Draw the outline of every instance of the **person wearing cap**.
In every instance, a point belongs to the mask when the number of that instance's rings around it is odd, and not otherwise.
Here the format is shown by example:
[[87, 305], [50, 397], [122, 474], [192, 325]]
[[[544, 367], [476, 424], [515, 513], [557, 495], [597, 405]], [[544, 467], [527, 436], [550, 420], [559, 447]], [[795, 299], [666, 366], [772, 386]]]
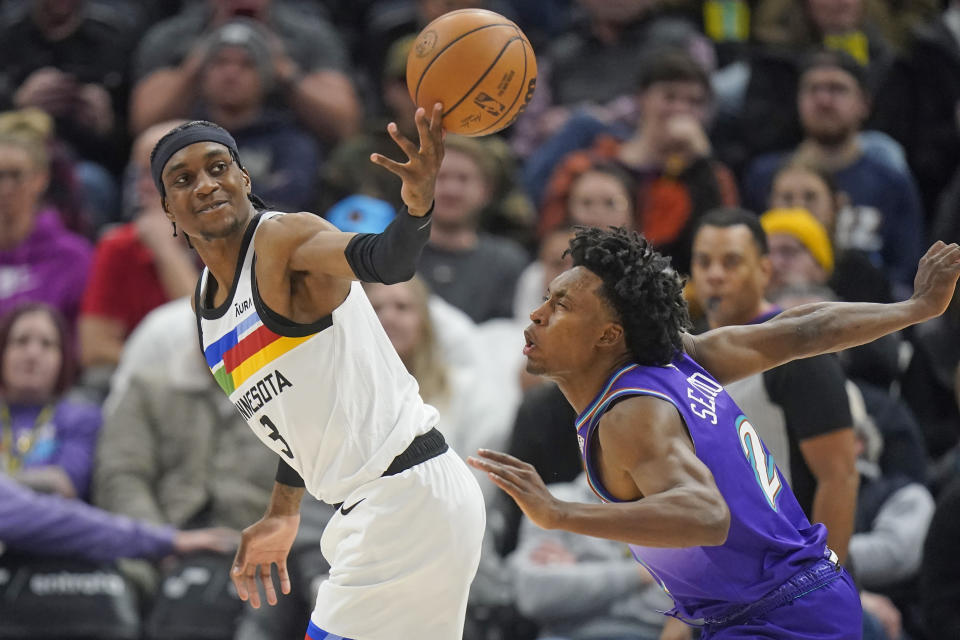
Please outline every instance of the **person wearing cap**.
[[297, 123], [290, 109], [271, 104], [267, 99], [277, 80], [272, 63], [268, 34], [260, 24], [250, 19], [238, 18], [228, 22], [210, 34], [204, 64], [199, 78], [200, 90], [199, 118], [215, 122], [229, 131], [235, 140], [260, 197], [272, 207], [285, 211], [296, 211], [308, 208], [314, 203], [316, 177], [320, 164], [320, 149], [315, 139]]
[[202, 351], [211, 374], [262, 442], [278, 455], [277, 477], [265, 516], [244, 531], [231, 574], [240, 598], [259, 608], [261, 585], [268, 604], [278, 602], [270, 567], [276, 563], [282, 593], [291, 592], [286, 560], [300, 524], [300, 503], [306, 491], [339, 509], [324, 530], [322, 546], [332, 572], [321, 584], [306, 637], [315, 639], [335, 637], [375, 640], [402, 638], [445, 640], [462, 636], [469, 587], [477, 570], [485, 525], [485, 505], [475, 476], [439, 433], [437, 411], [422, 401], [416, 383], [391, 344], [359, 282], [397, 283], [411, 278], [430, 235], [435, 187], [443, 153], [442, 104], [435, 104], [430, 115], [420, 107], [415, 116], [419, 145], [400, 133], [392, 122], [387, 131], [407, 158], [402, 164], [375, 153], [370, 161], [400, 177], [404, 206], [382, 233], [345, 233], [315, 214], [270, 212], [252, 192], [253, 184], [230, 133], [213, 123], [194, 120], [172, 130], [155, 146], [150, 165], [164, 208], [177, 233], [183, 233], [205, 264], [193, 298]]
[[291, 3], [268, 0], [206, 0], [186, 3], [179, 13], [152, 26], [141, 39], [133, 61], [133, 86], [130, 103], [130, 129], [135, 134], [153, 124], [170, 119], [188, 117], [198, 97], [199, 80], [206, 57], [207, 34], [239, 16], [254, 20], [269, 32], [272, 65], [276, 78], [269, 100], [274, 104], [290, 106], [303, 126], [324, 141], [335, 142], [355, 134], [361, 119], [362, 108], [349, 73], [348, 52], [336, 29], [316, 12], [309, 12]]
[[822, 285], [828, 281], [834, 266], [834, 255], [828, 234], [824, 226], [809, 212], [804, 209], [773, 209], [760, 216], [760, 223], [766, 233], [771, 265], [771, 275], [767, 292], [772, 293], [784, 287], [813, 284]]
[[899, 161], [892, 160], [874, 145], [865, 143], [860, 133], [870, 111], [870, 98], [864, 69], [844, 52], [824, 50], [808, 55], [799, 78], [797, 104], [805, 139], [794, 149], [760, 155], [749, 165], [744, 178], [744, 204], [752, 210], [763, 210], [767, 203], [774, 175], [785, 162], [799, 161], [821, 169], [832, 175], [838, 187], [849, 199], [849, 205], [839, 210], [836, 224], [836, 250], [857, 249], [866, 252], [891, 280], [895, 299], [904, 299], [911, 292], [918, 258], [922, 253], [924, 218], [915, 181], [907, 168]]
[[[845, 389], [846, 377], [835, 355], [822, 355], [793, 361], [725, 386], [726, 390], [750, 418], [811, 523], [822, 522], [828, 528], [828, 545], [844, 561], [854, 525], [858, 481], [855, 444], [849, 403]], [[756, 215], [743, 209], [718, 209], [710, 212], [702, 219], [693, 236], [691, 280], [710, 329], [724, 326], [758, 324], [777, 316], [783, 310], [767, 300], [765, 294], [773, 269], [766, 235]]]

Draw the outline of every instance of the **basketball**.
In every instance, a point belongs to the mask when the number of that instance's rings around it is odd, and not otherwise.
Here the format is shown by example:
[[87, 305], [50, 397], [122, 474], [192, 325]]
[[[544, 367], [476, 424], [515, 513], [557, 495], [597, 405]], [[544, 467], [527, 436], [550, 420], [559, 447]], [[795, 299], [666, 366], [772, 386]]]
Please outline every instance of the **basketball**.
[[427, 25], [415, 39], [407, 59], [406, 74], [408, 89], [415, 104], [426, 109], [429, 116], [436, 101], [443, 104], [443, 127], [448, 132], [468, 136], [484, 136], [500, 131], [513, 123], [526, 107], [535, 90], [537, 71], [535, 56], [530, 42], [516, 24], [497, 13], [481, 9], [463, 9], [444, 14]]

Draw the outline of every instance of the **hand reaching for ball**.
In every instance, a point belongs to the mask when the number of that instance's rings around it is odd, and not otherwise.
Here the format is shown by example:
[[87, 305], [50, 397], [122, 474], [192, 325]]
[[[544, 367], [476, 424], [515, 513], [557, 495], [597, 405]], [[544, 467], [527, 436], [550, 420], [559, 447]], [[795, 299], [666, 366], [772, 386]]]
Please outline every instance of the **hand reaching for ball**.
[[429, 119], [424, 108], [418, 108], [414, 116], [419, 138], [419, 145], [415, 144], [400, 132], [396, 124], [392, 121], [387, 127], [388, 133], [408, 158], [407, 162], [397, 162], [377, 153], [371, 155], [371, 161], [399, 176], [402, 180], [401, 197], [411, 215], [420, 217], [428, 213], [432, 206], [437, 175], [444, 155], [443, 140], [444, 134], [442, 126], [443, 106], [436, 102]]

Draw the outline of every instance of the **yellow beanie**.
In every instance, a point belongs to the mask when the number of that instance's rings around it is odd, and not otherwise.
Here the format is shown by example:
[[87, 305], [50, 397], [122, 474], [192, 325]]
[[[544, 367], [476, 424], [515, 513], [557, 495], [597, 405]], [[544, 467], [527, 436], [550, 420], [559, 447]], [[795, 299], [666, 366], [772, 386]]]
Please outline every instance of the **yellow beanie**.
[[782, 208], [768, 211], [760, 217], [760, 222], [766, 234], [785, 234], [793, 236], [804, 245], [827, 274], [831, 274], [834, 266], [834, 257], [831, 242], [827, 231], [820, 221], [805, 209], [788, 209]]

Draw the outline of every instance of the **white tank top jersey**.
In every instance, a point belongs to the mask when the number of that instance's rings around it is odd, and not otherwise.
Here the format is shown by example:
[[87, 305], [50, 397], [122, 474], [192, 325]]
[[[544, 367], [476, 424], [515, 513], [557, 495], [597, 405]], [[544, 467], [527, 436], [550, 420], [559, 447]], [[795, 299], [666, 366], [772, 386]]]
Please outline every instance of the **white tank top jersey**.
[[389, 340], [359, 282], [353, 282], [345, 300], [332, 314], [311, 324], [292, 323], [264, 305], [256, 286], [254, 238], [259, 223], [282, 213], [268, 211], [255, 216], [246, 229], [232, 289], [224, 303], [213, 309], [206, 303], [210, 271], [204, 268], [196, 290], [197, 321], [202, 351], [215, 378], [259, 438], [301, 475], [310, 494], [328, 503], [342, 502], [355, 488], [380, 476], [415, 437], [438, 425], [438, 411], [422, 402], [416, 380], [409, 374]]

